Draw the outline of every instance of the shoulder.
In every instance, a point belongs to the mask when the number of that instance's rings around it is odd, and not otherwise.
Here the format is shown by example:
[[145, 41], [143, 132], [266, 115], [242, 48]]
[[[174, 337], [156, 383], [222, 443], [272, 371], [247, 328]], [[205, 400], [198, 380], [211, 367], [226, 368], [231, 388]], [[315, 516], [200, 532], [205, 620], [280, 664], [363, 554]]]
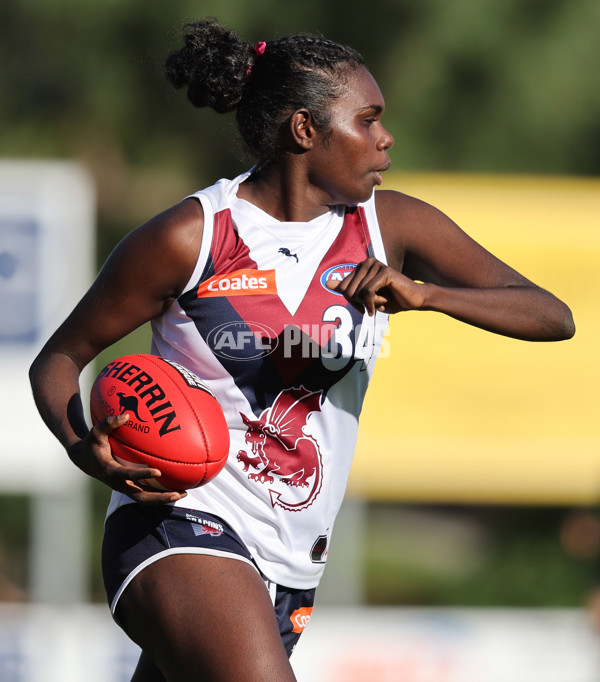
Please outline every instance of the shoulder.
[[[128, 234], [115, 249], [106, 265], [112, 268], [126, 266], [146, 277], [150, 271], [153, 278], [161, 280], [169, 289], [169, 295], [176, 296], [181, 292], [189, 280], [196, 264], [202, 240], [204, 221], [202, 205], [195, 198], [188, 198], [157, 215]], [[160, 262], [160, 268], [155, 267]]]
[[417, 221], [437, 220], [446, 217], [438, 209], [424, 201], [398, 191], [390, 190], [377, 190], [375, 194], [375, 202], [379, 221], [383, 229], [394, 229], [402, 222], [412, 225]]
[[188, 246], [192, 243], [201, 240], [204, 223], [204, 215], [202, 205], [197, 199], [190, 197], [171, 207], [149, 220], [130, 234], [142, 237], [152, 236], [170, 244], [175, 248]]
[[451, 222], [443, 213], [433, 206], [422, 200], [400, 192], [391, 190], [377, 190], [375, 194], [375, 203], [378, 221], [382, 238], [390, 264], [398, 267], [404, 259], [405, 254], [413, 249], [426, 238], [427, 234], [434, 232], [439, 228], [440, 224], [446, 221]]

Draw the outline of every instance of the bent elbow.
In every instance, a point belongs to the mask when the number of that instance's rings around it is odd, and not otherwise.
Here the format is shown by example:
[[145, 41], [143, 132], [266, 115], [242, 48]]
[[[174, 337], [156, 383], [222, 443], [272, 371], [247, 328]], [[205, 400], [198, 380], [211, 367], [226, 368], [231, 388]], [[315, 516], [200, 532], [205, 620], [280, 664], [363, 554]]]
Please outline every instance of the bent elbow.
[[559, 341], [571, 339], [575, 335], [576, 328], [572, 313], [568, 306], [562, 303], [562, 314], [558, 316], [558, 315], [548, 340], [555, 341]]
[[567, 340], [571, 338], [575, 335], [576, 327], [572, 315], [569, 315], [569, 319], [565, 322], [564, 329], [564, 334], [561, 340]]

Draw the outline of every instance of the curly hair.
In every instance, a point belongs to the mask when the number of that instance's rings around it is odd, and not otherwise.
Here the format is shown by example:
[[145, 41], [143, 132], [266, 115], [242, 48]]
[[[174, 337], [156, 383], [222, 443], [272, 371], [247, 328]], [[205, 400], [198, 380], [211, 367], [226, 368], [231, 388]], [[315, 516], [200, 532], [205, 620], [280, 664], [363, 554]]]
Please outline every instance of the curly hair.
[[304, 33], [285, 37], [267, 42], [265, 52], [259, 55], [253, 48], [253, 44], [240, 38], [234, 31], [217, 23], [213, 18], [185, 26], [183, 47], [168, 56], [165, 64], [168, 81], [176, 88], [187, 87], [187, 97], [195, 107], [209, 107], [220, 113], [236, 110], [236, 120], [243, 141], [259, 167], [265, 167], [276, 158], [281, 148], [281, 133], [293, 112], [304, 107], [310, 111], [315, 127], [325, 133], [329, 125], [331, 104], [344, 90], [346, 68], [355, 69], [365, 64], [361, 55], [353, 49], [323, 38]]

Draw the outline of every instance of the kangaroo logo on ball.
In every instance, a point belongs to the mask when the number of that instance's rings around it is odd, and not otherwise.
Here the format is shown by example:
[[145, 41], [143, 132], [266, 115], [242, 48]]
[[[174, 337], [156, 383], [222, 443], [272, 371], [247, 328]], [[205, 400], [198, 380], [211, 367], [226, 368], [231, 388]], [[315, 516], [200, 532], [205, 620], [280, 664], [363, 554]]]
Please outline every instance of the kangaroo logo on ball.
[[128, 412], [132, 412], [137, 420], [141, 422], [145, 422], [146, 420], [141, 419], [137, 411], [138, 407], [138, 398], [135, 396], [127, 396], [122, 392], [118, 392], [117, 395], [119, 398], [119, 406], [121, 409], [120, 415], [127, 411]]

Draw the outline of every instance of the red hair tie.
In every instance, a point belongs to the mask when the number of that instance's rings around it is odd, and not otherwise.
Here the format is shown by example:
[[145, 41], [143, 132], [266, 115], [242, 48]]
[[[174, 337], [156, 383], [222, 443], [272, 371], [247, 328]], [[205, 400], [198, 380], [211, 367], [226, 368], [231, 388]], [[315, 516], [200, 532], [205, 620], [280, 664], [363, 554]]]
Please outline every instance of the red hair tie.
[[267, 43], [263, 41], [260, 41], [255, 45], [254, 50], [257, 55], [263, 55], [266, 49]]
[[[264, 41], [259, 41], [254, 47], [254, 52], [255, 52], [257, 56], [259, 56], [263, 55], [266, 49], [267, 43]], [[253, 65], [249, 66], [246, 72], [246, 76], [250, 74], [252, 70], [252, 66]]]

